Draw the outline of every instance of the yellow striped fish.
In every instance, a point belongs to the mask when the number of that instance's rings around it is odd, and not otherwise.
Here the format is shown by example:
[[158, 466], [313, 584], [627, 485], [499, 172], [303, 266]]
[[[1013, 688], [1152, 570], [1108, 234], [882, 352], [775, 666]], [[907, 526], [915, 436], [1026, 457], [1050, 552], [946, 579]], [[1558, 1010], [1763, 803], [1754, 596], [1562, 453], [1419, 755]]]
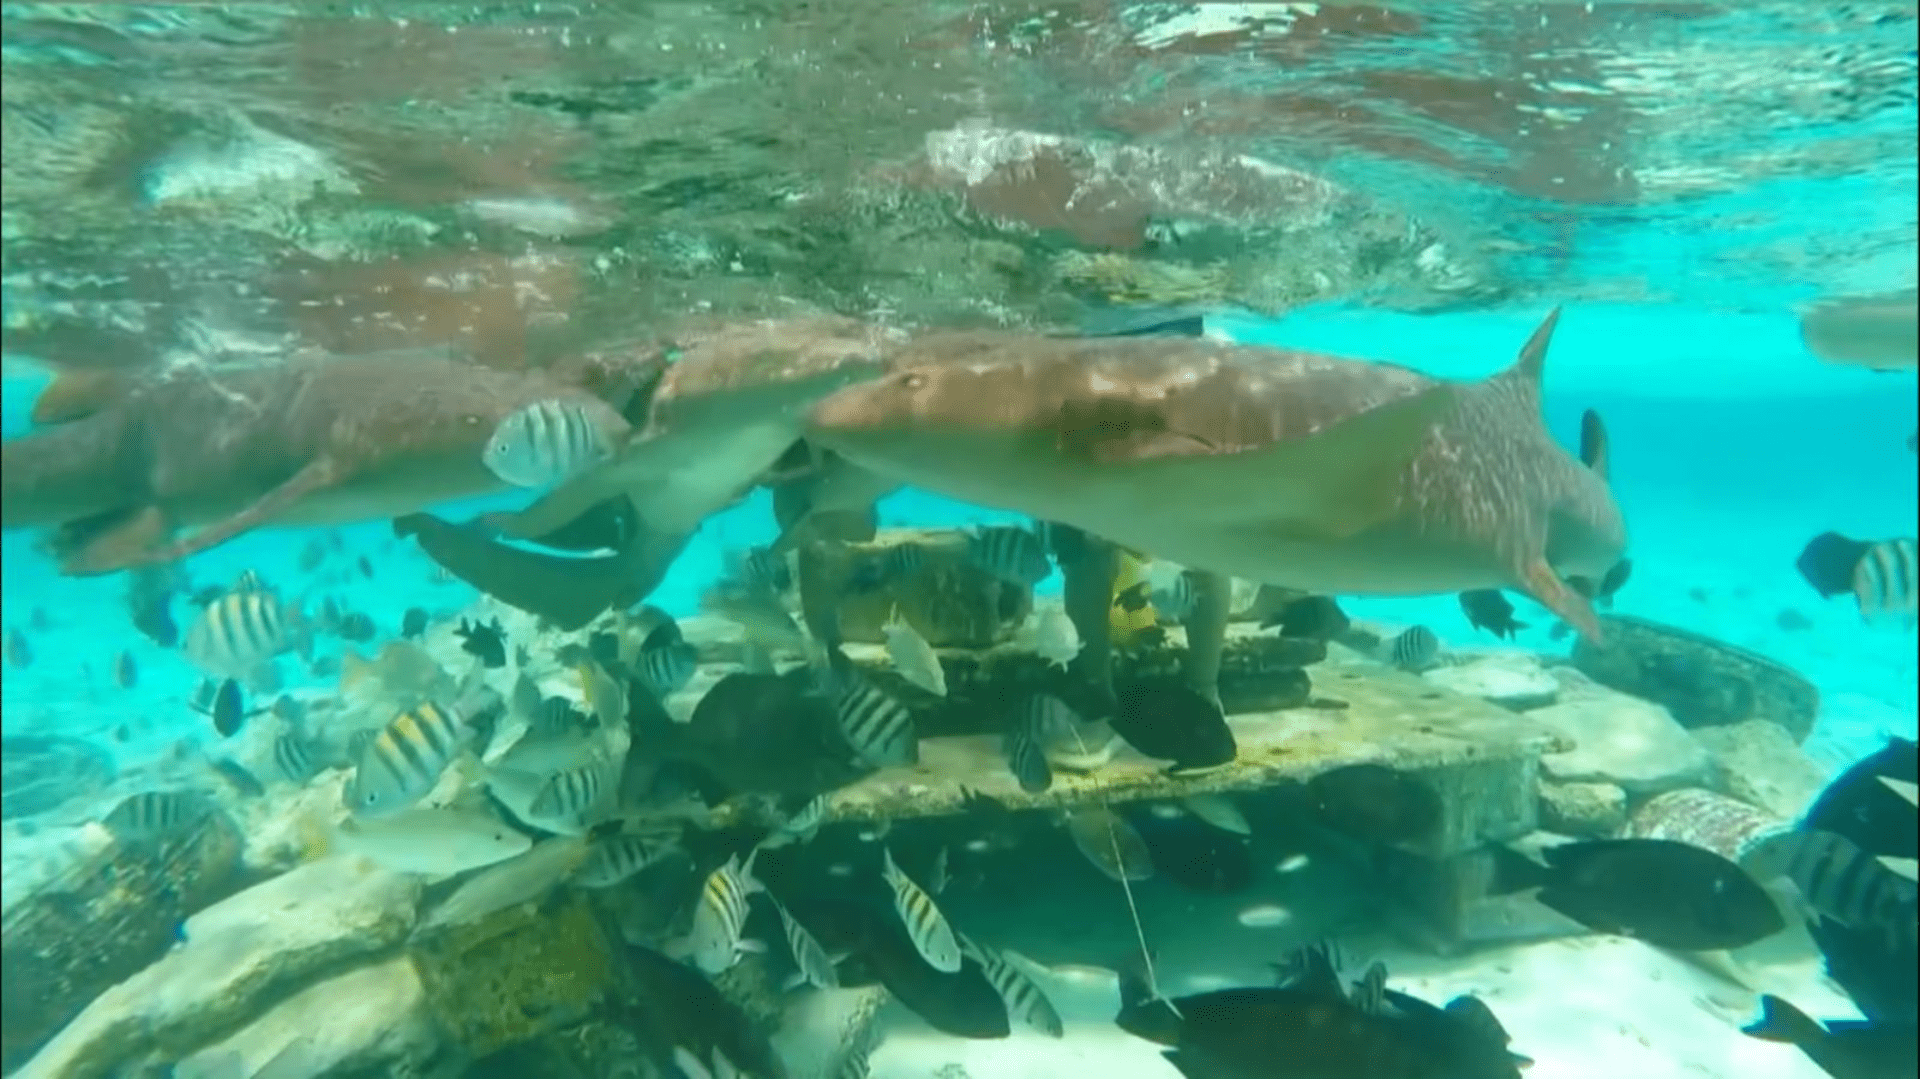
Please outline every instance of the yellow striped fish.
[[930, 896], [900, 870], [891, 855], [890, 849], [883, 849], [884, 859], [883, 873], [894, 894], [895, 905], [917, 950], [930, 966], [941, 972], [956, 973], [962, 968], [962, 956], [954, 932]]
[[742, 865], [735, 855], [708, 876], [703, 886], [686, 943], [689, 957], [698, 968], [708, 974], [719, 974], [732, 966], [741, 951], [753, 951], [762, 947], [759, 943], [742, 940], [741, 935], [748, 913], [748, 898], [762, 888], [751, 872], [757, 848]]
[[399, 715], [369, 741], [360, 754], [344, 792], [349, 807], [357, 816], [378, 817], [394, 813], [421, 800], [435, 785], [449, 763], [460, 751], [470, 732], [455, 714], [429, 701]]

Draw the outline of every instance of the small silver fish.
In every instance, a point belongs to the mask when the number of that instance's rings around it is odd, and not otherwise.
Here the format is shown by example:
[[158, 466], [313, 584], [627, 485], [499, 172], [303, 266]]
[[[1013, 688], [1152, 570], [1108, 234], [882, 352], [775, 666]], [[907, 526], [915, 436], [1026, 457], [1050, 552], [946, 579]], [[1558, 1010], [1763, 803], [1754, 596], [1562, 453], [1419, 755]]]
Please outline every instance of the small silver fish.
[[1920, 612], [1920, 550], [1912, 538], [1901, 538], [1873, 543], [1861, 557], [1854, 570], [1851, 584], [1863, 619], [1869, 623], [1902, 621], [1911, 628]]
[[586, 841], [579, 837], [556, 837], [538, 843], [521, 855], [489, 866], [465, 881], [430, 913], [416, 931], [416, 935], [442, 927], [473, 922], [509, 907], [538, 900], [578, 867], [587, 855]]
[[1036, 1030], [1053, 1038], [1064, 1037], [1064, 1025], [1058, 1011], [1033, 979], [1002, 956], [998, 951], [981, 946], [964, 935], [958, 935], [959, 945], [964, 954], [978, 963], [988, 981], [1001, 996], [1010, 1016], [1017, 1017]]
[[505, 417], [496, 427], [482, 455], [483, 462], [502, 482], [524, 488], [542, 488], [561, 483], [605, 459], [612, 451], [611, 441], [580, 404], [550, 399], [529, 405]]
[[456, 714], [430, 701], [400, 714], [368, 742], [344, 791], [348, 806], [356, 815], [372, 817], [394, 813], [421, 800], [437, 783], [447, 766], [462, 749], [471, 732]]
[[796, 652], [805, 651], [808, 639], [775, 593], [765, 587], [724, 580], [715, 583], [702, 597], [701, 604], [704, 610], [740, 625], [750, 639], [770, 648]]
[[1183, 806], [1196, 817], [1221, 830], [1244, 836], [1251, 835], [1251, 827], [1244, 815], [1228, 796], [1220, 794], [1202, 794], [1185, 797], [1182, 802]]
[[1053, 782], [1052, 771], [1043, 749], [1030, 724], [1017, 722], [1002, 736], [1002, 749], [1012, 773], [1023, 791], [1036, 794], [1048, 790]]
[[836, 714], [841, 732], [857, 755], [868, 764], [878, 768], [914, 764], [919, 760], [918, 735], [911, 713], [890, 695], [854, 671], [835, 678], [841, 687], [836, 702]]
[[930, 894], [937, 896], [944, 893], [949, 883], [949, 849], [943, 845], [938, 851], [928, 875], [927, 887]]
[[815, 937], [793, 917], [786, 907], [775, 900], [774, 905], [782, 921], [786, 939], [798, 970], [786, 986], [790, 989], [806, 983], [825, 989], [839, 986], [835, 964]]
[[114, 679], [116, 686], [122, 689], [131, 689], [138, 685], [138, 669], [132, 653], [128, 651], [122, 651], [116, 657], [114, 669]]
[[1387, 644], [1387, 652], [1393, 665], [1407, 671], [1419, 671], [1431, 666], [1438, 654], [1439, 640], [1432, 630], [1420, 625], [1414, 625], [1396, 636]]
[[1036, 613], [1035, 653], [1053, 665], [1065, 670], [1079, 654], [1083, 644], [1071, 619], [1062, 608], [1048, 607]]
[[194, 792], [176, 790], [140, 792], [124, 798], [101, 822], [121, 842], [140, 842], [180, 833], [198, 823], [210, 810], [204, 797]]
[[939, 697], [945, 697], [947, 693], [946, 680], [939, 656], [923, 636], [901, 617], [896, 605], [890, 618], [882, 627], [886, 650], [896, 669], [907, 682]]
[[728, 555], [726, 559], [728, 576], [752, 585], [764, 587], [777, 592], [784, 592], [792, 587], [793, 580], [787, 559], [782, 555], [775, 554], [765, 547], [757, 547]]
[[275, 768], [284, 778], [296, 785], [303, 785], [314, 776], [317, 770], [311, 749], [307, 741], [295, 733], [288, 731], [280, 734], [273, 742], [272, 757]]
[[891, 855], [890, 849], [884, 849], [883, 876], [893, 892], [895, 906], [916, 949], [929, 965], [941, 972], [956, 973], [962, 968], [962, 957], [953, 931], [931, 897], [900, 870]]
[[34, 660], [34, 651], [26, 634], [17, 627], [9, 627], [6, 633], [5, 648], [8, 661], [15, 668], [24, 669], [30, 667]]
[[708, 974], [719, 974], [732, 966], [741, 951], [750, 951], [758, 945], [742, 940], [741, 932], [747, 918], [749, 896], [763, 889], [751, 874], [757, 851], [749, 854], [743, 865], [735, 855], [709, 875], [703, 886], [686, 943], [688, 955], [697, 968]]
[[337, 829], [341, 847], [388, 869], [403, 873], [449, 875], [499, 863], [527, 852], [533, 845], [532, 838], [488, 812], [468, 808], [415, 807], [378, 819], [347, 817]]

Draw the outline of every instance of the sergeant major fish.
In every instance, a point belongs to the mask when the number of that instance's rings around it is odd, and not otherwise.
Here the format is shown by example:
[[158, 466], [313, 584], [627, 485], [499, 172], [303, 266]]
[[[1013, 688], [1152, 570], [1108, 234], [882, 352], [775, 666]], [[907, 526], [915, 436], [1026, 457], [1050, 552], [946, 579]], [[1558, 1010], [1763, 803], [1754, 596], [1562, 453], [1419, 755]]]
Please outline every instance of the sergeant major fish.
[[579, 404], [543, 399], [507, 415], [496, 427], [482, 455], [483, 462], [501, 481], [521, 488], [542, 488], [557, 485], [606, 459], [612, 451], [610, 439]]
[[938, 655], [924, 637], [901, 617], [897, 605], [882, 629], [886, 639], [885, 648], [896, 669], [906, 681], [939, 697], [946, 697], [947, 689], [945, 674]]
[[895, 906], [917, 951], [936, 970], [947, 973], [957, 973], [962, 967], [962, 955], [953, 931], [931, 897], [898, 868], [889, 849], [883, 849], [883, 876], [893, 892]]
[[763, 890], [752, 874], [756, 851], [750, 853], [743, 864], [736, 855], [709, 874], [702, 888], [685, 946], [689, 957], [700, 970], [710, 975], [721, 973], [731, 967], [741, 951], [757, 951], [759, 943], [741, 939], [741, 934], [749, 911], [748, 902], [753, 893]]
[[365, 744], [345, 789], [346, 802], [356, 815], [374, 817], [395, 813], [421, 800], [437, 783], [448, 764], [460, 752], [471, 732], [455, 714], [428, 700], [398, 716]]

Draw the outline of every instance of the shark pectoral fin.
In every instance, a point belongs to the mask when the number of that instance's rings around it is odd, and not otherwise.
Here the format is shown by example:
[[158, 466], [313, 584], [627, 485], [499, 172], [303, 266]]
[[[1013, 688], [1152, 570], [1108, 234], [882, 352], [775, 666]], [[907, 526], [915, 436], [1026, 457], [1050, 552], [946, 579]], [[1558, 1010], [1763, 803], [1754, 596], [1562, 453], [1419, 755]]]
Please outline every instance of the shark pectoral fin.
[[115, 511], [62, 526], [50, 541], [50, 552], [58, 559], [63, 573], [72, 576], [85, 576], [110, 573], [129, 568], [148, 560], [151, 553], [164, 546], [170, 531], [170, 523], [158, 507], [149, 506], [128, 511]]
[[270, 523], [309, 495], [338, 484], [348, 473], [334, 456], [324, 454], [303, 467], [290, 478], [265, 493], [245, 508], [195, 532], [191, 535], [150, 555], [144, 562], [171, 562], [213, 548], [253, 529]]
[[1295, 534], [1332, 538], [1351, 537], [1394, 513], [1406, 468], [1428, 439], [1434, 424], [1455, 406], [1456, 390], [1452, 385], [1442, 385], [1346, 419], [1308, 437], [1285, 440], [1260, 449], [1235, 454], [1185, 457], [1145, 462], [1154, 484], [1142, 496], [1156, 507], [1200, 520], [1282, 522]]
[[31, 411], [31, 420], [37, 425], [61, 424], [91, 416], [114, 404], [126, 391], [131, 379], [125, 372], [107, 370], [72, 369], [58, 372], [36, 398]]
[[1603, 643], [1604, 636], [1591, 602], [1568, 587], [1543, 558], [1536, 558], [1523, 568], [1519, 575], [1520, 583], [1532, 597], [1595, 644]]
[[563, 482], [520, 511], [499, 516], [498, 522], [500, 535], [517, 540], [534, 540], [563, 529], [596, 505], [643, 483], [647, 473], [647, 462], [636, 457], [634, 449], [624, 449], [612, 458]]

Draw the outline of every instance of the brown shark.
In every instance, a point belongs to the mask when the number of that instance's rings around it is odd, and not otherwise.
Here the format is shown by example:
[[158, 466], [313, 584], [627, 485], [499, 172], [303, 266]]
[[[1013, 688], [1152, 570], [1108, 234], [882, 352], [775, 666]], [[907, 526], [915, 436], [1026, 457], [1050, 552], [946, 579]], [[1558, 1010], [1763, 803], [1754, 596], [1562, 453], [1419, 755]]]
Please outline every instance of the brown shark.
[[673, 358], [652, 388], [646, 426], [609, 461], [565, 483], [501, 525], [504, 536], [526, 540], [557, 529], [593, 505], [622, 494], [628, 496], [650, 526], [668, 533], [692, 530], [708, 515], [735, 501], [763, 477], [799, 440], [808, 408], [820, 398], [853, 382], [885, 371], [885, 350], [896, 344], [888, 332], [846, 319], [821, 317], [730, 323], [686, 332], [666, 347]]
[[1599, 633], [1590, 604], [1563, 584], [1565, 574], [1601, 580], [1625, 549], [1625, 526], [1603, 475], [1573, 459], [1550, 438], [1540, 415], [1540, 375], [1557, 310], [1535, 331], [1512, 368], [1478, 383], [1443, 382], [1402, 366], [1183, 338], [1070, 339], [1001, 332], [930, 335], [895, 353], [891, 374], [840, 390], [813, 408], [808, 439], [877, 474], [956, 498], [1028, 513], [1202, 570], [1328, 594], [1412, 595], [1504, 586], [1522, 589], [1588, 635]]
[[[297, 358], [263, 368], [174, 372], [142, 379], [93, 411], [69, 410], [77, 418], [7, 441], [1, 449], [4, 528], [57, 526], [54, 548], [68, 574], [98, 573], [181, 558], [211, 548], [259, 526], [335, 524], [406, 514], [438, 501], [493, 492], [503, 486], [481, 461], [482, 450], [500, 419], [527, 405], [547, 398], [579, 402], [610, 432], [625, 436], [628, 424], [600, 399], [537, 371], [500, 372], [429, 352], [351, 357]], [[198, 526], [198, 530], [176, 541], [174, 531]]]

